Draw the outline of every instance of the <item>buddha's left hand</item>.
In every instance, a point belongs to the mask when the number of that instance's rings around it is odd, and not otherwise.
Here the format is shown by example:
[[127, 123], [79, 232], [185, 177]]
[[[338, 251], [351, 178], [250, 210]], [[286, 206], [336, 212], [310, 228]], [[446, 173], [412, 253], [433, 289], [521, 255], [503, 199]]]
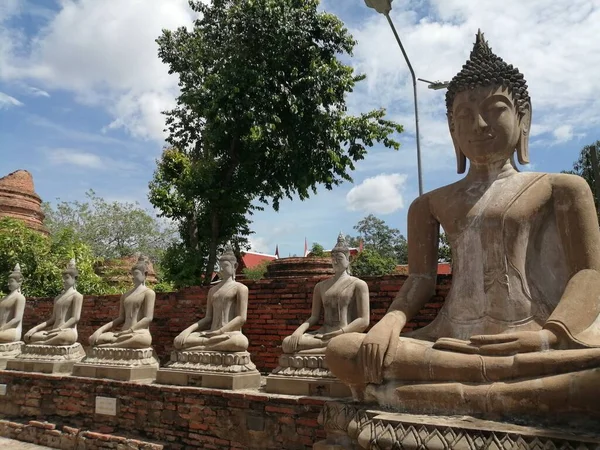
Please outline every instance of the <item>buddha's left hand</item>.
[[512, 333], [492, 335], [482, 335], [472, 336], [469, 342], [463, 342], [456, 340], [440, 340], [442, 345], [434, 345], [435, 348], [463, 353], [479, 354], [489, 356], [509, 356], [521, 353], [535, 352], [549, 349], [555, 346], [558, 341], [557, 335], [548, 330], [542, 330], [538, 331], [525, 331]]
[[329, 340], [344, 333], [343, 330], [339, 329], [331, 332], [325, 333], [321, 335], [320, 339], [325, 340]]

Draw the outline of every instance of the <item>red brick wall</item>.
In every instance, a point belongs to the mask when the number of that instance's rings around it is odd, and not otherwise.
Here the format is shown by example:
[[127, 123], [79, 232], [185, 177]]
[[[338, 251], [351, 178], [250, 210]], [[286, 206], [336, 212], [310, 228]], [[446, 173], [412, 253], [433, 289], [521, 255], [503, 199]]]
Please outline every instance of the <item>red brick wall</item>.
[[[281, 351], [281, 341], [295, 330], [310, 315], [313, 287], [322, 277], [308, 278], [268, 279], [257, 281], [243, 281], [249, 288], [249, 302], [248, 319], [243, 331], [249, 337], [251, 357], [260, 371], [268, 372], [275, 368]], [[203, 316], [208, 288], [204, 287], [194, 287], [173, 293], [157, 294], [154, 320], [151, 326], [154, 347], [163, 363], [168, 360], [174, 338], [185, 328]], [[83, 307], [82, 318], [78, 326], [80, 343], [86, 345], [89, 336], [100, 326], [116, 317], [118, 313], [119, 296], [86, 296]], [[370, 288], [371, 308], [371, 324], [375, 323], [382, 317], [406, 278], [403, 275], [365, 278]], [[432, 320], [441, 306], [450, 286], [450, 276], [439, 276], [437, 293], [431, 300], [407, 326], [407, 330], [422, 327]], [[52, 307], [52, 299], [28, 299], [24, 322], [24, 332], [50, 315]]]
[[[141, 443], [150, 441], [163, 443], [165, 449], [199, 448], [204, 449], [274, 449], [307, 450], [312, 448], [313, 443], [324, 438], [326, 434], [317, 423], [317, 417], [326, 399], [304, 397], [269, 395], [256, 392], [241, 392], [157, 385], [147, 385], [96, 379], [52, 376], [40, 374], [0, 371], [0, 384], [7, 384], [7, 394], [0, 398], [0, 426], [0, 434], [39, 443], [66, 443], [60, 448], [123, 448], [125, 438], [133, 441], [128, 448], [161, 448]], [[98, 415], [94, 413], [96, 396], [117, 398], [117, 416]], [[28, 425], [43, 431], [30, 430], [18, 437], [16, 431], [23, 430]], [[34, 418], [34, 424], [28, 424]]]

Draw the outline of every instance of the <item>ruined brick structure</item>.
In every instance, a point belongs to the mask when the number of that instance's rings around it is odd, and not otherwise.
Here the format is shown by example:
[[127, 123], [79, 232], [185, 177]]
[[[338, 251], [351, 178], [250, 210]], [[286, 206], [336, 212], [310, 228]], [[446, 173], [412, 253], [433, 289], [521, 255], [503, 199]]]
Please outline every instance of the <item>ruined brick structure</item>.
[[0, 217], [11, 217], [23, 221], [29, 227], [48, 235], [48, 231], [43, 224], [44, 214], [41, 209], [41, 198], [35, 193], [33, 179], [30, 173], [24, 170], [18, 170], [0, 179]]

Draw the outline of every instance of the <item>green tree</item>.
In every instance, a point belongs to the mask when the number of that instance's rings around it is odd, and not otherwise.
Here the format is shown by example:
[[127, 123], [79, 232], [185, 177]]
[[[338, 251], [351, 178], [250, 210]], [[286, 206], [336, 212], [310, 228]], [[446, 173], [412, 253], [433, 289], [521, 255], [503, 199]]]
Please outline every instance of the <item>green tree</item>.
[[402, 235], [398, 229], [389, 227], [384, 220], [378, 218], [372, 214], [370, 214], [358, 222], [353, 228], [360, 233], [358, 237], [347, 237], [348, 244], [353, 247], [359, 247], [362, 238], [364, 250], [373, 250], [384, 258], [390, 258], [394, 260], [396, 264], [406, 264], [408, 261], [408, 251], [406, 238]]
[[163, 153], [150, 186], [150, 200], [166, 216], [178, 221], [184, 245], [204, 254], [196, 260], [204, 266], [205, 282], [215, 265], [217, 248], [236, 235], [242, 240], [249, 234], [249, 215], [262, 204], [270, 203], [277, 210], [281, 199], [295, 195], [304, 200], [322, 184], [329, 190], [346, 180], [350, 181], [355, 162], [364, 158], [367, 148], [378, 142], [389, 148], [397, 149], [400, 145], [389, 136], [402, 130], [401, 126], [384, 118], [385, 110], [375, 110], [354, 116], [347, 113], [346, 97], [364, 77], [338, 59], [351, 54], [356, 42], [335, 15], [318, 11], [319, 0], [214, 0], [209, 4], [193, 0], [189, 3], [199, 17], [191, 30], [182, 27], [174, 31], [165, 30], [157, 40], [160, 58], [179, 78], [180, 94], [175, 108], [166, 112], [169, 149]]
[[440, 235], [438, 251], [438, 261], [448, 263], [452, 263], [452, 254], [451, 250], [447, 236], [445, 232], [441, 232]]
[[167, 247], [176, 237], [176, 231], [174, 226], [163, 223], [150, 213], [142, 208], [136, 203], [112, 201], [108, 202], [97, 196], [93, 190], [86, 192], [87, 201], [58, 201], [55, 207], [48, 203], [44, 203], [43, 210], [46, 215], [45, 225], [53, 236], [70, 229], [78, 240], [89, 245], [94, 256], [98, 258], [116, 258], [133, 255], [136, 251], [146, 255], [157, 261]]
[[325, 252], [324, 247], [320, 244], [316, 242], [314, 242], [311, 248], [310, 253], [312, 256], [317, 257], [321, 257], [325, 256]]
[[568, 173], [578, 175], [584, 178], [590, 187], [593, 194], [597, 212], [600, 210], [599, 197], [600, 199], [600, 178], [600, 169], [598, 166], [599, 157], [598, 152], [600, 149], [600, 141], [596, 141], [594, 144], [584, 146], [580, 153], [578, 160], [573, 165], [573, 169], [568, 171], [564, 171], [561, 173]]
[[352, 274], [358, 276], [380, 276], [394, 273], [396, 269], [396, 261], [394, 257], [387, 257], [382, 255], [377, 251], [368, 247], [360, 253], [352, 263]]
[[[61, 273], [71, 258], [75, 258], [79, 273], [77, 284], [78, 290], [85, 294], [100, 294], [113, 293], [112, 289], [99, 277], [94, 272], [94, 264], [96, 260], [89, 246], [80, 240], [71, 229], [66, 228], [49, 237], [28, 228], [20, 221], [9, 218], [1, 218], [0, 223], [0, 275], [7, 276], [16, 263], [20, 264], [25, 280], [23, 284], [23, 291], [26, 296], [41, 297], [55, 296], [61, 291], [62, 287]], [[0, 291], [4, 286], [4, 281], [0, 280]]]
[[242, 271], [246, 278], [253, 280], [259, 280], [263, 278], [267, 271], [267, 268], [271, 261], [266, 260], [253, 267], [249, 268], [244, 268]]

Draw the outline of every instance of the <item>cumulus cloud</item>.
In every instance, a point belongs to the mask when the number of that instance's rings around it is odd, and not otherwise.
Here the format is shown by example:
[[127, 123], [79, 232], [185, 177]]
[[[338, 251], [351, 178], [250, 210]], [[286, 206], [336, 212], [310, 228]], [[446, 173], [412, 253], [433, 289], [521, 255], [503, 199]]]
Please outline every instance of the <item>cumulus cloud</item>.
[[348, 193], [346, 197], [347, 208], [352, 211], [362, 211], [366, 213], [389, 214], [404, 207], [404, 199], [402, 193], [407, 177], [406, 175], [395, 173], [393, 174], [383, 174], [373, 177], [365, 179], [361, 184], [352, 188]]
[[[167, 67], [158, 59], [156, 39], [164, 28], [173, 29], [182, 26], [190, 26], [194, 18], [186, 0], [107, 0], [100, 2], [93, 0], [65, 0], [60, 2], [61, 8], [38, 34], [28, 41], [30, 49], [24, 54], [18, 51], [20, 39], [18, 30], [10, 30], [9, 39], [0, 50], [0, 67], [5, 66], [0, 76], [7, 80], [34, 79], [47, 90], [60, 89], [73, 92], [79, 101], [86, 104], [104, 107], [113, 118], [106, 128], [121, 128], [138, 138], [164, 141], [164, 119], [160, 112], [172, 107], [178, 92], [177, 78], [168, 74]], [[14, 16], [17, 7], [13, 6], [10, 11]], [[0, 38], [8, 34], [0, 32]], [[8, 6], [5, 15], [10, 15]]]
[[134, 165], [120, 160], [119, 161], [106, 157], [102, 157], [96, 154], [75, 149], [63, 148], [58, 148], [54, 149], [49, 149], [45, 151], [46, 157], [49, 162], [54, 165], [62, 165], [73, 166], [84, 169], [101, 170], [131, 170], [135, 168]]
[[23, 103], [11, 96], [2, 92], [0, 92], [0, 109], [7, 109], [11, 107], [18, 106], [23, 106]]
[[266, 238], [255, 236], [253, 236], [248, 239], [250, 244], [250, 250], [255, 252], [271, 254], [274, 250]]
[[46, 97], [49, 98], [50, 96], [51, 95], [47, 92], [41, 89], [35, 87], [29, 86], [28, 89], [28, 93], [32, 96], [42, 97]]
[[573, 126], [569, 125], [563, 125], [556, 128], [553, 132], [553, 134], [558, 144], [559, 143], [566, 142], [572, 139], [574, 134], [573, 131]]

